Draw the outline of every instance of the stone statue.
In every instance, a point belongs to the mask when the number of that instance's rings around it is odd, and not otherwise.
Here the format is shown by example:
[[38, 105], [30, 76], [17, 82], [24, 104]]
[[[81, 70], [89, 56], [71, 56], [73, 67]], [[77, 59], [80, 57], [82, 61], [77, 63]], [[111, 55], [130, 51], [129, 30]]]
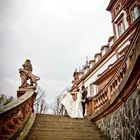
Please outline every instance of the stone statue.
[[21, 90], [25, 90], [34, 89], [35, 90], [37, 86], [37, 81], [41, 79], [37, 76], [33, 74], [32, 73], [33, 70], [31, 62], [28, 58], [22, 66], [24, 68], [20, 68], [19, 71], [21, 79], [21, 86], [18, 88]]

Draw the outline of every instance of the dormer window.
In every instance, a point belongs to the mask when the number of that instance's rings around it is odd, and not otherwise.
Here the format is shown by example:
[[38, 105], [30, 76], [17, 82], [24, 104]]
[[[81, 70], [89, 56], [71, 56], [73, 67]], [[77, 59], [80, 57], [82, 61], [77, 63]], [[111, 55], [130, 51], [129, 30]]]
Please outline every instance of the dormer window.
[[137, 7], [136, 6], [136, 5], [132, 7], [131, 10], [131, 17], [133, 23], [139, 16], [139, 12]]
[[106, 54], [109, 49], [109, 46], [105, 45], [101, 47], [101, 50], [102, 56]]
[[101, 53], [96, 53], [94, 57], [95, 57], [95, 61], [96, 63], [100, 60], [102, 56], [101, 57]]

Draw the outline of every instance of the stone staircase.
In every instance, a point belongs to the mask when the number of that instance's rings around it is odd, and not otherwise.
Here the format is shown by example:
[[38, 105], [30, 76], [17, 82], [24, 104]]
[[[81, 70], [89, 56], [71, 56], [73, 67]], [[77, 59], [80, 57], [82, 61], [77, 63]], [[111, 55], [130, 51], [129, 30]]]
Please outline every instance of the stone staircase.
[[36, 117], [35, 121], [27, 137], [26, 136], [26, 140], [107, 140], [107, 138], [94, 123], [86, 119], [74, 119], [67, 117], [55, 115], [49, 115], [41, 114], [37, 114]]

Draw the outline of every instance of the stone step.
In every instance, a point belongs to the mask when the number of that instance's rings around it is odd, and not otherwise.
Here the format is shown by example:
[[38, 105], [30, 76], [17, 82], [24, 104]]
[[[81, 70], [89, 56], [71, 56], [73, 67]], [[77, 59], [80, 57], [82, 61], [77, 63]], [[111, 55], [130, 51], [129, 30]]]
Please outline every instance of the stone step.
[[[59, 126], [55, 127], [57, 126], [52, 127], [54, 126], [50, 127], [52, 126], [48, 127], [46, 126], [44, 127], [35, 127], [31, 129], [36, 130], [42, 130], [40, 131], [46, 130], [44, 131], [49, 130], [69, 130], [73, 129], [74, 130], [78, 130], [91, 131], [96, 131], [94, 132], [99, 131], [101, 131], [99, 129], [95, 129], [91, 127], [76, 127], [78, 128], [74, 127], [70, 127], [62, 126], [64, 127]], [[82, 129], [81, 130], [81, 128], [82, 128]]]
[[60, 121], [58, 120], [63, 121], [69, 120], [74, 121], [81, 120], [82, 122], [83, 118], [79, 119], [81, 118], [74, 119], [72, 118], [59, 115], [52, 115], [46, 114], [48, 115], [44, 114], [37, 114], [36, 119], [37, 121], [38, 119], [41, 120], [39, 119], [44, 120], [42, 119], [47, 120], [56, 120]]
[[49, 136], [51, 137], [47, 136], [37, 136], [39, 137], [35, 136], [29, 136], [28, 139], [25, 140], [108, 140], [108, 139], [93, 137], [95, 136], [89, 137], [86, 136], [86, 137], [81, 136], [83, 137], [77, 136], [79, 137], [71, 137], [73, 136], [68, 137], [62, 136], [64, 137], [55, 137]]
[[79, 131], [83, 130], [81, 131], [90, 131], [88, 132], [93, 131], [97, 132], [101, 130], [99, 128], [95, 128], [91, 126], [90, 127], [78, 126], [74, 127], [76, 126], [64, 126], [58, 125], [60, 126], [56, 125], [58, 126], [53, 125], [55, 126], [51, 125], [53, 126], [41, 126], [43, 127], [39, 126], [35, 126], [31, 129], [35, 131], [40, 131], [38, 130], [43, 131], [56, 130], [60, 131], [65, 130], [69, 131], [70, 130]]
[[60, 127], [69, 128], [74, 127], [75, 128], [80, 126], [86, 128], [90, 127], [89, 128], [91, 127], [95, 129], [100, 130], [96, 127], [98, 126], [93, 125], [81, 124], [70, 124], [64, 123], [66, 124], [56, 123], [50, 123], [46, 124], [42, 123], [39, 122], [38, 124], [34, 124], [35, 127], [50, 127], [54, 126], [58, 127], [62, 126]]
[[[85, 123], [85, 122], [89, 124], [91, 124], [91, 122], [85, 119], [81, 120], [77, 119], [70, 120], [72, 119], [62, 119], [58, 120], [54, 119], [41, 119], [40, 117], [40, 120], [38, 119], [36, 119], [36, 123], [38, 121], [44, 122], [45, 123], [51, 122], [58, 123]], [[94, 124], [93, 122], [92, 124]]]
[[81, 124], [92, 125], [96, 125], [94, 123], [88, 122], [83, 120], [82, 122], [77, 120], [78, 121], [73, 122], [69, 121], [65, 121], [61, 122], [62, 121], [49, 120], [48, 121], [44, 120], [45, 121], [42, 120], [38, 121], [35, 122], [36, 125], [36, 122], [37, 122], [37, 125], [39, 123], [46, 124], [50, 124], [48, 123], [54, 124], [52, 123], [57, 124], [57, 123], [62, 124], [79, 124], [77, 125]]
[[[95, 131], [91, 130], [87, 130], [79, 129], [80, 130], [75, 129], [71, 130], [73, 129], [68, 129], [66, 130], [65, 131], [65, 135], [66, 133], [70, 134], [70, 133], [74, 134], [74, 133], [78, 134], [82, 133], [85, 134], [83, 133], [90, 134], [98, 134], [96, 133], [101, 134], [99, 132], [101, 131], [97, 131], [93, 130]], [[31, 130], [36, 133], [42, 133], [40, 134], [46, 133], [44, 134], [49, 133], [53, 133], [51, 132], [56, 133], [61, 133], [62, 134], [64, 130], [65, 129], [52, 129], [54, 128], [48, 129], [36, 129], [36, 128]]]
[[62, 129], [80, 129], [78, 128], [82, 129], [81, 128], [88, 130], [87, 129], [98, 131], [100, 131], [100, 130], [97, 126], [93, 126], [92, 128], [92, 126], [82, 125], [57, 125], [59, 124], [53, 125], [55, 124], [51, 125], [52, 124], [48, 125], [42, 125], [36, 124], [38, 125], [34, 125], [34, 128], [41, 129], [49, 129], [47, 128], [51, 129], [49, 128]]
[[107, 140], [107, 138], [94, 123], [86, 119], [73, 119], [68, 117], [51, 115], [37, 114], [35, 121], [32, 128], [29, 133], [26, 140]]
[[91, 133], [86, 132], [82, 132], [81, 130], [81, 132], [73, 131], [66, 131], [68, 132], [65, 131], [61, 132], [57, 131], [59, 132], [55, 131], [50, 131], [46, 132], [48, 131], [43, 132], [39, 131], [40, 132], [35, 131], [37, 132], [32, 132], [32, 136], [48, 136], [57, 137], [55, 136], [60, 137], [62, 137], [64, 134], [65, 138], [67, 136], [68, 137], [72, 136], [70, 137], [79, 137], [77, 136], [82, 137], [91, 137], [96, 136], [97, 138], [97, 136], [101, 138], [105, 137], [105, 135], [101, 133], [98, 132], [94, 133], [89, 132]]
[[88, 127], [92, 126], [96, 128], [97, 126], [94, 124], [78, 123], [60, 123], [54, 122], [56, 123], [52, 122], [45, 123], [41, 122], [37, 122], [39, 123], [34, 123], [34, 126], [53, 126], [51, 125], [55, 126], [54, 125], [58, 126], [56, 125], [61, 126], [75, 126], [75, 127], [80, 125], [80, 126], [84, 127]]
[[[38, 132], [39, 132], [39, 134], [41, 134], [41, 136], [44, 136], [44, 135], [49, 135], [53, 133], [53, 134], [56, 134], [61, 136], [64, 133], [65, 135], [82, 135], [82, 136], [93, 136], [94, 133], [96, 136], [97, 134], [101, 136], [104, 136], [104, 134], [100, 132], [97, 132], [95, 133], [94, 132], [92, 133], [90, 132], [90, 133], [89, 132], [83, 132], [81, 131], [81, 132], [80, 131], [64, 131], [62, 132], [62, 131], [35, 131], [31, 133], [35, 135], [38, 135]], [[82, 133], [81, 132], [82, 132]]]
[[78, 133], [76, 134], [77, 133], [71, 134], [72, 133], [66, 134], [68, 133], [63, 133], [63, 135], [59, 133], [49, 132], [51, 133], [40, 133], [40, 135], [37, 134], [39, 133], [33, 133], [31, 137], [30, 135], [27, 140], [32, 140], [33, 138], [37, 140], [42, 140], [41, 137], [43, 137], [47, 139], [48, 140], [53, 139], [55, 140], [60, 139], [67, 140], [67, 138], [71, 139], [69, 138], [74, 139], [72, 138], [77, 139], [75, 138], [79, 139], [84, 140], [82, 139], [90, 140], [88, 139], [96, 140], [100, 139], [98, 140], [106, 140], [108, 139], [104, 136], [106, 135], [100, 134], [90, 134], [90, 135], [86, 133], [84, 134], [80, 134], [82, 133], [78, 134]]
[[35, 120], [38, 121], [39, 120], [40, 122], [40, 119], [41, 119], [42, 122], [46, 122], [46, 123], [51, 121], [63, 123], [63, 122], [67, 123], [68, 122], [74, 123], [75, 122], [82, 123], [86, 121], [87, 121], [88, 124], [88, 120], [84, 119], [80, 120], [82, 119], [75, 119], [71, 120], [70, 118], [64, 119], [66, 118], [62, 119], [64, 118], [59, 119], [51, 118], [52, 119], [46, 118], [47, 119], [43, 118], [42, 120], [42, 118], [39, 119], [37, 119]]

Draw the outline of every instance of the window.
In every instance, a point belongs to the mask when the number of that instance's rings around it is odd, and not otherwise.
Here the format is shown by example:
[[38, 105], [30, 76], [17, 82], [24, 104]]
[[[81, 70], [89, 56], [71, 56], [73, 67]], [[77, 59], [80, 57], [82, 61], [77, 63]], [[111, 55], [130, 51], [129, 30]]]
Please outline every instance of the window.
[[94, 85], [92, 84], [90, 84], [90, 95], [94, 95]]
[[121, 7], [120, 4], [118, 4], [115, 9], [116, 14], [120, 11]]
[[139, 12], [137, 7], [135, 5], [131, 10], [131, 17], [132, 21], [135, 21], [139, 15]]
[[118, 25], [118, 35], [120, 36], [124, 33], [125, 29], [124, 23], [121, 19], [121, 21]]

